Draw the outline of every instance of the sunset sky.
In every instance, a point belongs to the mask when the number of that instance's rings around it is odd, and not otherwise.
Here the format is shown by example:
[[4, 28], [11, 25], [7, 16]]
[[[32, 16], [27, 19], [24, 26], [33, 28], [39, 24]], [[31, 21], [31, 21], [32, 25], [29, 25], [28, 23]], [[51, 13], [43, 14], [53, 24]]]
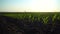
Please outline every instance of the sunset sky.
[[40, 12], [49, 12], [60, 11], [60, 0], [0, 0], [0, 11], [7, 11], [11, 12], [9, 11], [13, 12], [11, 11], [20, 12], [25, 12], [23, 11], [30, 12], [37, 12], [35, 11]]

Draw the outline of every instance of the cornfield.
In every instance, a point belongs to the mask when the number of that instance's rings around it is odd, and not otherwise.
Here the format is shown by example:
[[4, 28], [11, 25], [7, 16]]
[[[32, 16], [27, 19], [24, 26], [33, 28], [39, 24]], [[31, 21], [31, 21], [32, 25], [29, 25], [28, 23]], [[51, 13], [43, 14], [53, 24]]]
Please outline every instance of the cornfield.
[[[11, 29], [9, 30], [10, 34], [14, 33], [15, 34], [60, 34], [59, 32], [60, 30], [59, 27], [60, 29], [59, 25], [60, 27], [59, 23], [60, 25], [60, 13], [44, 13], [40, 12], [42, 13], [0, 13], [0, 19], [1, 17], [0, 22], [1, 20], [0, 24], [3, 24], [8, 25], [3, 27], [10, 27], [6, 29]], [[2, 25], [0, 26], [2, 27]], [[58, 28], [59, 30], [57, 30]], [[13, 27], [12, 28], [12, 26], [13, 26]], [[2, 29], [3, 28], [1, 28], [1, 29]], [[11, 31], [10, 32], [10, 30], [11, 30]], [[19, 33], [16, 33], [17, 32]], [[22, 32], [24, 33], [21, 33]]]

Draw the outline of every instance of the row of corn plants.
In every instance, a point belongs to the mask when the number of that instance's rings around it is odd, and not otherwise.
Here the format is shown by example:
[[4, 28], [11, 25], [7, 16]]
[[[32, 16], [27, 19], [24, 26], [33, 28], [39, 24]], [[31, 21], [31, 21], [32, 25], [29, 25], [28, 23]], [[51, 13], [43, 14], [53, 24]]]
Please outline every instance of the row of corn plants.
[[40, 14], [36, 13], [38, 14], [34, 13], [21, 13], [23, 14], [17, 13], [12, 14], [14, 13], [10, 14], [12, 13], [8, 14], [5, 14], [3, 15], [8, 16], [19, 19], [28, 19], [32, 20], [32, 22], [35, 20], [40, 21], [41, 18], [43, 20], [44, 24], [48, 23], [49, 18], [52, 18], [52, 21], [56, 21], [54, 20], [56, 19], [60, 20], [60, 15], [55, 13], [56, 14], [50, 14], [52, 15], [48, 14], [44, 15], [46, 14]]

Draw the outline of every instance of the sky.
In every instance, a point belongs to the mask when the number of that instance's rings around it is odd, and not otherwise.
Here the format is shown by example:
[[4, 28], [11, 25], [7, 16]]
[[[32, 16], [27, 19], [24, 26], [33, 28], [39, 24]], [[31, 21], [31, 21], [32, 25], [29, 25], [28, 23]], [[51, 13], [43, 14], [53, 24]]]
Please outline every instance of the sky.
[[0, 11], [4, 11], [13, 12], [56, 12], [60, 11], [60, 0], [0, 0]]

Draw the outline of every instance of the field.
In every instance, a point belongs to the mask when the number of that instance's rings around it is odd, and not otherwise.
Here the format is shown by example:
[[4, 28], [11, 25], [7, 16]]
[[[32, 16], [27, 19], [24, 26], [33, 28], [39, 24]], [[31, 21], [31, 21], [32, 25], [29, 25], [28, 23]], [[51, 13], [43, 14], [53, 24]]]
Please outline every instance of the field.
[[[11, 23], [16, 24], [14, 25], [19, 24], [17, 26], [20, 30], [20, 28], [25, 32], [23, 33], [30, 34], [28, 33], [32, 34], [35, 33], [36, 34], [36, 30], [37, 31], [39, 31], [37, 33], [40, 34], [38, 33], [43, 34], [50, 34], [48, 33], [53, 34], [60, 34], [58, 31], [60, 31], [60, 27], [59, 28], [60, 24], [60, 12], [52, 12], [54, 13], [50, 12], [23, 12], [17, 13], [19, 12], [13, 13], [15, 12], [10, 13], [6, 12], [7, 13], [0, 13], [0, 17], [1, 17], [0, 21], [2, 20], [3, 22], [2, 18], [6, 18], [4, 19], [4, 23], [6, 19], [7, 21], [7, 23]], [[58, 28], [59, 30], [57, 30]], [[1, 23], [2, 22], [0, 22], [0, 23]], [[10, 24], [10, 25], [11, 25], [12, 24]], [[33, 33], [33, 31], [34, 31], [34, 32]], [[45, 32], [44, 33], [44, 31], [45, 31]]]
[[45, 12], [37, 13], [39, 12], [35, 13], [37, 12], [33, 13], [35, 12], [29, 13], [30, 12], [26, 13], [28, 12], [23, 12], [19, 13], [1, 13], [1, 15], [8, 16], [13, 18], [22, 19], [27, 18], [28, 19], [35, 20], [35, 18], [39, 20], [40, 20], [41, 17], [43, 20], [44, 22], [44, 20], [47, 21], [49, 17], [51, 17], [53, 21], [55, 18], [60, 19], [60, 11], [59, 13], [57, 12], [54, 13], [53, 11], [53, 13], [49, 12], [51, 13]]

